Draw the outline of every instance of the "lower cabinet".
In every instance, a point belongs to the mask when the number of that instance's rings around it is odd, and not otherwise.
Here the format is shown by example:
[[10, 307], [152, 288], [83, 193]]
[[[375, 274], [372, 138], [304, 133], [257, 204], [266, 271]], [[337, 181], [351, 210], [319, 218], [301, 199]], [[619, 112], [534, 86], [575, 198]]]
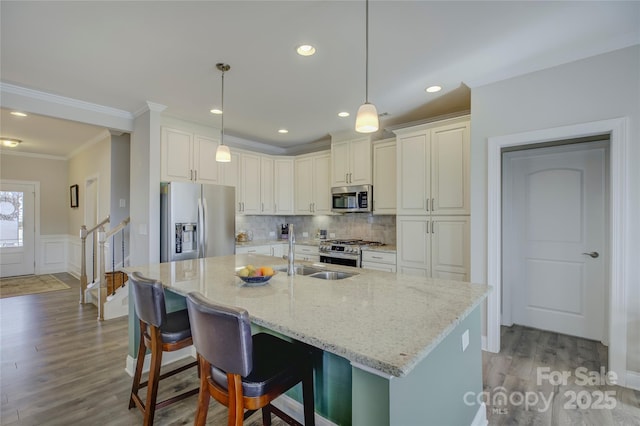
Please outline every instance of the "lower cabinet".
[[362, 268], [389, 272], [397, 272], [396, 263], [396, 254], [394, 253], [369, 250], [362, 250]]
[[286, 244], [268, 244], [266, 245], [244, 246], [240, 247], [236, 247], [236, 254], [261, 254], [263, 255], [280, 257], [284, 256], [286, 248]]
[[397, 216], [397, 243], [398, 271], [403, 274], [463, 281], [468, 281], [470, 274], [470, 221], [469, 216]]
[[315, 262], [320, 262], [319, 250], [317, 246], [309, 245], [295, 244], [295, 260], [301, 260]]

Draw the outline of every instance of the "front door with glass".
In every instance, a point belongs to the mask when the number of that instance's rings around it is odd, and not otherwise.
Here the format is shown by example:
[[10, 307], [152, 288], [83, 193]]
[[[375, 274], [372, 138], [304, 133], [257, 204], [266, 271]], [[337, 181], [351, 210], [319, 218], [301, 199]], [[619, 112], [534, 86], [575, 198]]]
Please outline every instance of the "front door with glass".
[[0, 185], [0, 277], [4, 277], [33, 274], [35, 273], [35, 184], [5, 183]]

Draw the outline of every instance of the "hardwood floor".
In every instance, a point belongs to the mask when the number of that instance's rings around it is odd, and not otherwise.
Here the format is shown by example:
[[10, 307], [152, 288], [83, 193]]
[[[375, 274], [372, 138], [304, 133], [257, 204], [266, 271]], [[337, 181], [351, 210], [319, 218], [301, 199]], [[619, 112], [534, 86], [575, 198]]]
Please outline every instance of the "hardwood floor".
[[[592, 425], [596, 426], [621, 425], [640, 425], [640, 391], [614, 386], [602, 385], [593, 372], [601, 373], [601, 368], [607, 369], [607, 348], [598, 342], [515, 325], [502, 328], [501, 352], [497, 354], [483, 352], [483, 370], [484, 392], [488, 396], [487, 411], [490, 425]], [[499, 398], [505, 394], [509, 399]], [[581, 367], [587, 370], [576, 370]]]
[[[54, 274], [72, 289], [40, 294], [0, 299], [0, 394], [1, 398], [0, 425], [142, 425], [142, 413], [135, 409], [127, 410], [132, 379], [124, 370], [128, 347], [128, 326], [126, 317], [100, 323], [96, 321], [97, 309], [92, 305], [79, 305], [79, 282], [69, 274]], [[156, 411], [155, 425], [193, 425], [198, 396], [194, 396]], [[158, 400], [199, 383], [195, 369], [161, 381]], [[207, 425], [226, 425], [226, 408], [212, 400], [210, 407]], [[261, 425], [261, 413], [255, 413], [246, 424], [253, 426]], [[273, 425], [282, 426], [286, 424], [274, 417]]]
[[[128, 341], [127, 318], [121, 318], [100, 323], [96, 321], [97, 311], [94, 305], [78, 305], [78, 281], [68, 274], [54, 274], [69, 285], [72, 289], [40, 294], [0, 299], [0, 425], [139, 425], [142, 421], [142, 414], [135, 409], [127, 410], [131, 378], [124, 370]], [[546, 398], [553, 392], [554, 397], [548, 410], [539, 413], [542, 403], [528, 408], [518, 404], [488, 405], [489, 425], [640, 425], [640, 392], [613, 386], [577, 386], [573, 376], [566, 385], [553, 386], [546, 382], [539, 386], [536, 382], [537, 367], [549, 367], [551, 371], [572, 371], [581, 366], [597, 372], [600, 365], [606, 365], [606, 348], [591, 341], [516, 326], [503, 329], [503, 351], [499, 354], [483, 353], [484, 389], [491, 397], [500, 391], [495, 389], [502, 385], [506, 395], [529, 392], [540, 393]], [[565, 410], [565, 391], [586, 392], [615, 390], [616, 407], [612, 409]], [[197, 401], [195, 396], [157, 411], [155, 425], [180, 425], [193, 423]], [[161, 382], [159, 398], [198, 384], [194, 369]], [[226, 425], [226, 409], [212, 400], [207, 425]], [[256, 426], [261, 424], [260, 413], [255, 413], [246, 424]], [[416, 422], [416, 426], [429, 424], [427, 419]], [[274, 425], [281, 426], [286, 423], [274, 418]]]

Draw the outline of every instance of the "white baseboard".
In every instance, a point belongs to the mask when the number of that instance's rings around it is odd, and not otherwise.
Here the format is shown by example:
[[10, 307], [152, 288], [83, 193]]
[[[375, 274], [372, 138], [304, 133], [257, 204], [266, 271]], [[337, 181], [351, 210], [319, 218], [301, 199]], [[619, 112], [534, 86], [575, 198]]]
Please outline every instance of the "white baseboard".
[[470, 426], [487, 426], [488, 422], [485, 403], [483, 403], [485, 402], [481, 403], [472, 422]]
[[626, 383], [625, 387], [632, 389], [639, 390], [640, 392], [640, 372], [638, 372], [627, 370], [626, 375]]
[[[300, 423], [304, 423], [304, 415], [303, 404], [284, 394], [272, 401], [272, 405], [279, 409]], [[337, 426], [336, 424], [316, 413], [315, 414], [315, 424], [318, 426]]]
[[[162, 366], [172, 363], [179, 360], [191, 357], [195, 362], [196, 358], [195, 346], [190, 346], [176, 351], [163, 353], [162, 358]], [[133, 377], [135, 371], [136, 361], [137, 359], [128, 355], [126, 359], [125, 371], [129, 376]], [[143, 372], [148, 372], [149, 370], [151, 358], [151, 354], [146, 354], [143, 367]]]

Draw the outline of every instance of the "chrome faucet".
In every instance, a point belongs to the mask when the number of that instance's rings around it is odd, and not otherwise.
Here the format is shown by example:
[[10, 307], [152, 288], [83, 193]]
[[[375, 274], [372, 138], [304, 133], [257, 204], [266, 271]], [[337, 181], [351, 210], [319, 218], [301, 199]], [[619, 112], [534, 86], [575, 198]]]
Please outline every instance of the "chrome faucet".
[[289, 245], [288, 259], [287, 276], [295, 276], [295, 271], [294, 265], [295, 261], [294, 259], [295, 245], [295, 239], [294, 228], [293, 224], [288, 224], [288, 239]]

